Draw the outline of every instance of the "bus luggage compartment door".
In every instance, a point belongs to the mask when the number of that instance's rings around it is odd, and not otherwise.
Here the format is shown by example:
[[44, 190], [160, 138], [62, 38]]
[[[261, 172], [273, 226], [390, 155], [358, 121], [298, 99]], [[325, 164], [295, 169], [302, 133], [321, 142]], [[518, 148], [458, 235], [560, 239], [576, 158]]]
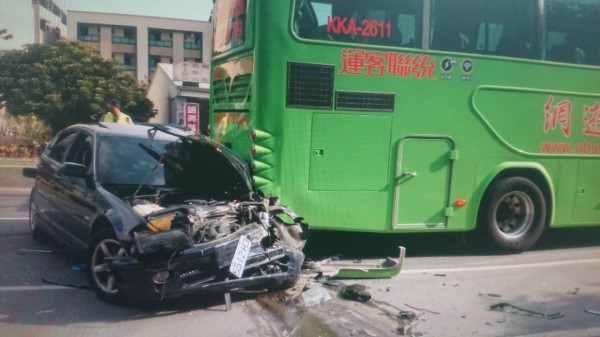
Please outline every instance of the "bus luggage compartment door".
[[443, 137], [408, 137], [398, 141], [397, 149], [396, 172], [394, 182], [393, 228], [442, 228], [447, 224], [445, 210], [448, 204], [450, 179], [454, 145], [451, 139]]

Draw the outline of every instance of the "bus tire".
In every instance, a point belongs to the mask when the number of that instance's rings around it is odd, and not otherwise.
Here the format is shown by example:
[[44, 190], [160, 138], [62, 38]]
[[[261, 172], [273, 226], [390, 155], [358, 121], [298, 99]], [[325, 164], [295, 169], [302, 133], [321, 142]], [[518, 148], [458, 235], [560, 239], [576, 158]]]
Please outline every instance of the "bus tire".
[[523, 177], [507, 177], [497, 181], [491, 186], [489, 195], [483, 209], [484, 213], [482, 218], [484, 222], [483, 226], [488, 236], [495, 245], [503, 251], [511, 253], [519, 253], [532, 247], [540, 237], [546, 226], [546, 202], [543, 194], [536, 184]]

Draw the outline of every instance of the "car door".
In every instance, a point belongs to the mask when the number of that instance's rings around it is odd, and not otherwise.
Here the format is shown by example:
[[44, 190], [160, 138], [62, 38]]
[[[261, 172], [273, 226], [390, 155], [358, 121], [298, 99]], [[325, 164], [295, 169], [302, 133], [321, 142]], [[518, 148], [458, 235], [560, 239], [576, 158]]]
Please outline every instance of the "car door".
[[68, 237], [71, 244], [78, 250], [85, 251], [89, 240], [91, 229], [91, 222], [97, 210], [94, 200], [95, 190], [93, 175], [94, 159], [94, 142], [93, 135], [85, 131], [81, 131], [77, 136], [73, 144], [64, 158], [63, 165], [68, 165], [75, 164], [85, 166], [85, 174], [70, 174], [65, 170], [60, 170], [57, 179], [56, 188], [55, 209], [56, 222], [60, 222], [61, 229], [64, 229], [64, 235]]
[[64, 237], [60, 224], [59, 218], [54, 213], [56, 212], [57, 184], [60, 168], [66, 154], [75, 140], [78, 134], [77, 130], [67, 130], [58, 134], [48, 147], [41, 158], [38, 166], [36, 182], [32, 201], [35, 203], [37, 215], [48, 231], [59, 239], [63, 239]]

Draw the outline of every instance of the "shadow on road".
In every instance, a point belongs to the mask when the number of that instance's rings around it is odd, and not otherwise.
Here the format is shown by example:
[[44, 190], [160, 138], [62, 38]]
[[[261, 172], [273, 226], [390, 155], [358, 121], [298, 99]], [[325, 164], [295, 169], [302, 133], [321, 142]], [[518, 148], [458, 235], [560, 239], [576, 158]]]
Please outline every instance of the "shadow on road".
[[[345, 259], [355, 259], [380, 258], [388, 256], [396, 256], [398, 251], [397, 246], [403, 246], [407, 248], [407, 256], [451, 256], [503, 254], [492, 247], [484, 247], [476, 241], [476, 237], [470, 233], [388, 234], [362, 233], [330, 231], [313, 231], [304, 250], [308, 258], [316, 260], [332, 256], [338, 256]], [[587, 228], [548, 229], [532, 250], [545, 250], [596, 246], [600, 245], [600, 228]]]

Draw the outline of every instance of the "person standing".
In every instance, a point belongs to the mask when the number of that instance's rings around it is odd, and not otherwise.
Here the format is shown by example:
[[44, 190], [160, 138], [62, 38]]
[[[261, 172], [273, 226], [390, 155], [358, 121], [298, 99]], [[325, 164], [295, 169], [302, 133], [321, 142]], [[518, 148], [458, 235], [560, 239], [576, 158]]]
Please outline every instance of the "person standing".
[[101, 117], [100, 122], [111, 122], [123, 124], [133, 124], [131, 117], [124, 113], [120, 109], [120, 103], [117, 99], [113, 99], [107, 104], [108, 112]]

